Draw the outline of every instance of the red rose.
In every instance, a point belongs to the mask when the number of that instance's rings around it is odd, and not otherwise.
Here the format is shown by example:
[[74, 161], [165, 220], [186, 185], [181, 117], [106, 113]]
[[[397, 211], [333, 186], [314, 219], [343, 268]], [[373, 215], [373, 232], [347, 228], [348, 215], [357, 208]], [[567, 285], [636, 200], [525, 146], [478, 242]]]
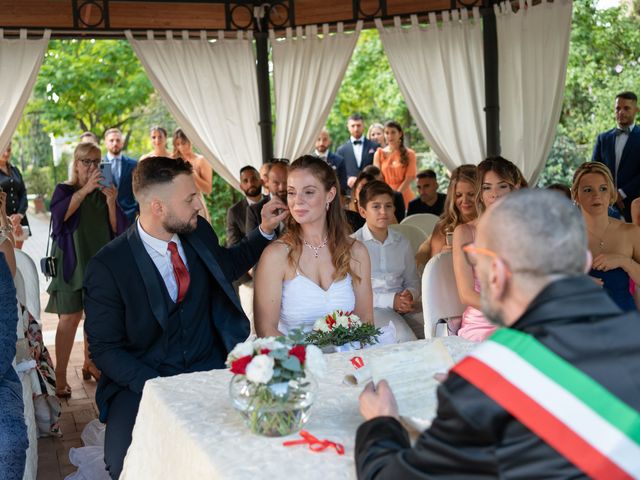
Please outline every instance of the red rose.
[[264, 348], [260, 350], [260, 353], [264, 355], [268, 355], [270, 351], [268, 348]]
[[289, 352], [289, 356], [293, 356], [297, 357], [300, 362], [301, 365], [303, 365], [305, 360], [306, 354], [306, 350], [304, 346], [302, 345], [296, 345], [290, 349]]
[[250, 363], [253, 357], [252, 355], [247, 355], [236, 360], [232, 362], [230, 369], [232, 373], [244, 375], [246, 372], [247, 365]]

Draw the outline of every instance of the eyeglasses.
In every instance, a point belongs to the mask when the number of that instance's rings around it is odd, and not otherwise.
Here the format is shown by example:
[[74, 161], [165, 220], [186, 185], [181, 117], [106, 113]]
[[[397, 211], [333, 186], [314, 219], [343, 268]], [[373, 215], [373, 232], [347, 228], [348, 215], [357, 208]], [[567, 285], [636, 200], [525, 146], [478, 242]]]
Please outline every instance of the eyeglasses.
[[86, 159], [81, 159], [80, 161], [84, 166], [88, 168], [92, 166], [99, 166], [100, 162], [101, 164], [101, 159], [90, 159], [84, 158]]

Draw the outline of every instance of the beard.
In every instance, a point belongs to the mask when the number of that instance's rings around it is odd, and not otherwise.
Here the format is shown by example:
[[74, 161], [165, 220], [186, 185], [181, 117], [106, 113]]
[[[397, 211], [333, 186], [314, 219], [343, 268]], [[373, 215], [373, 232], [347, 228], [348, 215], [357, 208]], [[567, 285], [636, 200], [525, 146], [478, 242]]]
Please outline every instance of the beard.
[[480, 296], [481, 310], [485, 317], [492, 323], [498, 326], [505, 326], [503, 315], [501, 311], [497, 306], [493, 305], [488, 293], [489, 289], [488, 282], [484, 281], [480, 277]]
[[193, 232], [197, 227], [197, 213], [190, 220], [182, 220], [176, 217], [171, 213], [167, 218], [163, 220], [162, 225], [165, 230], [169, 233], [181, 235], [185, 235]]
[[251, 187], [244, 191], [246, 197], [254, 197], [259, 195], [261, 188], [259, 187]]

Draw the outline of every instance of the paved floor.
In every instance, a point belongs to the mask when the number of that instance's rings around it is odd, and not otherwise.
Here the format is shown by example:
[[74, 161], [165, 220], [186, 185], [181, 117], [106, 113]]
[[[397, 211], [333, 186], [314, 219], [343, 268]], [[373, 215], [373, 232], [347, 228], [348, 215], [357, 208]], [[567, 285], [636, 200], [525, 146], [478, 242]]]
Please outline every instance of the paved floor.
[[[95, 401], [96, 382], [92, 380], [83, 381], [81, 371], [83, 364], [83, 331], [81, 323], [77, 333], [69, 364], [67, 374], [68, 382], [72, 389], [72, 397], [62, 401], [62, 414], [60, 423], [63, 434], [63, 438], [42, 438], [38, 440], [38, 480], [61, 480], [76, 470], [74, 466], [70, 464], [68, 454], [70, 448], [83, 446], [80, 436], [85, 425], [98, 416]], [[49, 223], [49, 215], [41, 214], [36, 214], [29, 212], [29, 219], [33, 235], [24, 243], [23, 251], [29, 255], [39, 267], [39, 259], [45, 256]], [[40, 273], [40, 285], [42, 310], [41, 317], [44, 341], [52, 356], [55, 365], [55, 333], [58, 320], [56, 315], [43, 312], [48, 300], [46, 278]]]

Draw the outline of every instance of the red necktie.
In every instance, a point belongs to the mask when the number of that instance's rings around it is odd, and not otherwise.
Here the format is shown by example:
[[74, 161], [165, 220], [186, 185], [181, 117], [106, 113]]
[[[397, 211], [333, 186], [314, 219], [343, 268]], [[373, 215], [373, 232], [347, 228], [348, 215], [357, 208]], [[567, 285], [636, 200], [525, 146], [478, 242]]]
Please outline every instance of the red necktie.
[[176, 243], [172, 241], [168, 243], [168, 249], [171, 255], [171, 261], [173, 268], [178, 290], [178, 293], [176, 303], [180, 303], [184, 299], [190, 283], [190, 278], [189, 273], [179, 254]]

